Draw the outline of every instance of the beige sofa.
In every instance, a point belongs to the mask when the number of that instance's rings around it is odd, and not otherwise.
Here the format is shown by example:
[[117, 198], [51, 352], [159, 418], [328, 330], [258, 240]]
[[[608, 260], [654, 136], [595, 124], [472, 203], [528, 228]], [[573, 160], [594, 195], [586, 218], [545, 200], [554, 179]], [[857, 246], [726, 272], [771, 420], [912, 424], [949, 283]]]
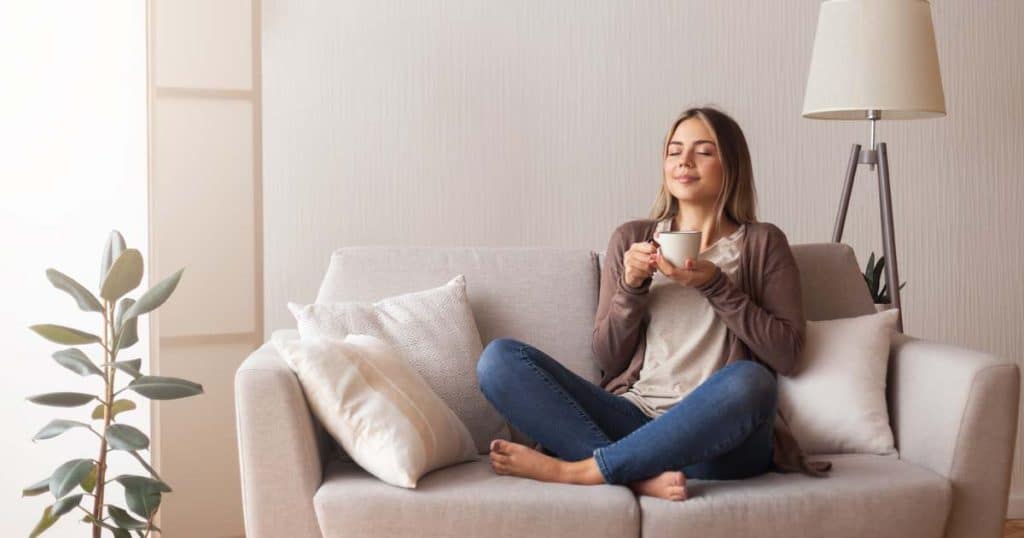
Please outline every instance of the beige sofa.
[[[957, 538], [1002, 536], [1017, 427], [1019, 368], [1009, 359], [898, 334], [891, 353], [888, 388], [889, 409], [898, 455], [837, 454], [820, 456], [834, 462], [830, 478], [774, 473], [739, 481], [688, 481], [691, 498], [680, 503], [633, 495], [626, 486], [583, 486], [555, 484], [493, 474], [486, 457], [429, 473], [415, 491], [386, 485], [347, 460], [310, 413], [297, 379], [268, 343], [244, 360], [235, 377], [237, 419], [246, 530], [249, 538], [377, 537], [394, 536], [524, 537], [562, 536], [653, 537], [938, 537]], [[536, 345], [587, 379], [599, 379], [590, 344], [604, 254], [583, 249], [501, 248], [351, 247], [334, 252], [316, 301], [369, 300], [440, 286], [457, 273], [464, 274], [483, 344], [504, 335]], [[807, 318], [817, 320], [859, 315], [875, 311], [851, 247], [824, 243], [792, 246], [801, 270]], [[513, 437], [528, 442], [518, 431]]]

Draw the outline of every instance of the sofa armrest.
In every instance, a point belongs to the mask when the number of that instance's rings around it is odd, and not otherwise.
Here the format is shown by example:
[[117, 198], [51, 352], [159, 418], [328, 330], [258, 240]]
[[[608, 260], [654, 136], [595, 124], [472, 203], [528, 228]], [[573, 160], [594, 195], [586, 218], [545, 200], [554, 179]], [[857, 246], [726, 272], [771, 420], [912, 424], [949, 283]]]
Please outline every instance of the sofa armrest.
[[896, 444], [900, 458], [931, 470], [951, 481], [953, 501], [946, 528], [945, 538], [978, 537], [1001, 537], [1007, 510], [1009, 487], [1016, 440], [1020, 384], [1019, 368], [1013, 361], [999, 358], [987, 353], [896, 334], [892, 343], [889, 377], [891, 416]]
[[[235, 373], [235, 401], [244, 516], [246, 535], [251, 538], [273, 538], [277, 537], [318, 538], [322, 536], [314, 510], [313, 497], [323, 479], [323, 461], [316, 423], [297, 378], [277, 351], [272, 342], [268, 341], [250, 355]], [[276, 336], [296, 331], [277, 331]]]

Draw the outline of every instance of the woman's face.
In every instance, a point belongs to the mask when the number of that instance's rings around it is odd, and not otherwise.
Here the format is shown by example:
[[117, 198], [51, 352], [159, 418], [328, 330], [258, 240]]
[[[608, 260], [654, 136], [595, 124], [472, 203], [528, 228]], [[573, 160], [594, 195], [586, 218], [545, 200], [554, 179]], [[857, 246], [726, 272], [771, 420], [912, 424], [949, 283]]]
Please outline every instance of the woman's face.
[[710, 131], [701, 119], [693, 117], [680, 123], [670, 139], [664, 163], [664, 176], [668, 190], [675, 198], [684, 203], [713, 206], [723, 183], [722, 166], [717, 147]]

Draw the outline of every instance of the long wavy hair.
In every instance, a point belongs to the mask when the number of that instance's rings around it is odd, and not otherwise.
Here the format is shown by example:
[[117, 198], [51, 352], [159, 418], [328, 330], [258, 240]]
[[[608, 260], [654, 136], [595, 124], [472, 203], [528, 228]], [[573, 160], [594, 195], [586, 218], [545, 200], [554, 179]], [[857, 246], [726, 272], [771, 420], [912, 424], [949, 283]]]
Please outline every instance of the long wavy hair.
[[715, 108], [706, 106], [688, 108], [673, 122], [666, 135], [663, 144], [660, 189], [650, 213], [650, 219], [661, 220], [667, 218], [674, 218], [679, 212], [678, 200], [669, 191], [664, 175], [664, 161], [667, 157], [668, 145], [678, 125], [689, 118], [698, 117], [709, 129], [716, 144], [722, 165], [723, 183], [715, 202], [715, 218], [714, 229], [716, 233], [721, 228], [723, 216], [727, 216], [738, 224], [757, 222], [756, 213], [756, 197], [750, 153], [744, 134], [737, 122], [725, 113]]

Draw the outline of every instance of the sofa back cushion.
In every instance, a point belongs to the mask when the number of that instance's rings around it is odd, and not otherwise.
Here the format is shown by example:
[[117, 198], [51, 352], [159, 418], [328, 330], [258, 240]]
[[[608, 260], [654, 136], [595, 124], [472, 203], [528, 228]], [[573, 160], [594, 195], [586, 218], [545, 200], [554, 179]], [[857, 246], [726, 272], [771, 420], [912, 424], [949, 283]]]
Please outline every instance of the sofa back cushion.
[[799, 268], [804, 303], [805, 315], [808, 320], [828, 320], [842, 318], [849, 318], [876, 313], [874, 303], [852, 248], [845, 243], [804, 243], [790, 246]]
[[597, 302], [598, 278], [592, 253], [585, 249], [502, 247], [407, 247], [353, 246], [334, 251], [316, 299], [317, 304], [347, 301], [376, 301], [383, 298], [435, 287], [458, 274], [465, 275], [466, 289], [483, 345], [498, 337], [516, 338], [537, 347], [579, 375], [594, 382], [599, 381], [599, 372], [590, 348]]

